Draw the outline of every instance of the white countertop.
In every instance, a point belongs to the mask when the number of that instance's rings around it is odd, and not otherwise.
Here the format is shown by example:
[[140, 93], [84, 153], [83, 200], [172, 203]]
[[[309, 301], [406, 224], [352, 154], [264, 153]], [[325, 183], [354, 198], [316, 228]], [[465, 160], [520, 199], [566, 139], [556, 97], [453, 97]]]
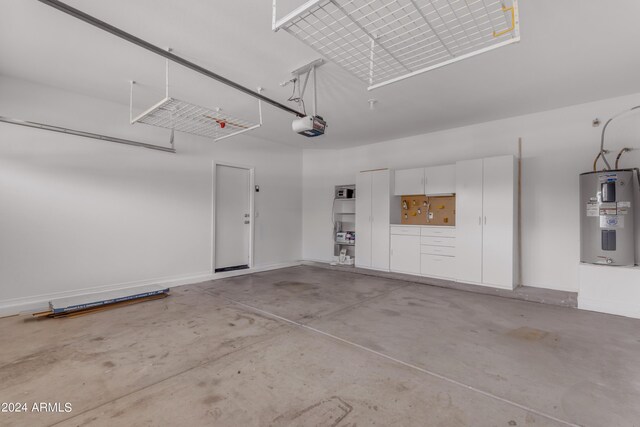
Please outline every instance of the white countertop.
[[453, 226], [433, 225], [423, 225], [403, 224], [390, 224], [390, 226], [397, 227], [422, 227], [441, 228], [445, 228], [454, 229], [457, 227]]

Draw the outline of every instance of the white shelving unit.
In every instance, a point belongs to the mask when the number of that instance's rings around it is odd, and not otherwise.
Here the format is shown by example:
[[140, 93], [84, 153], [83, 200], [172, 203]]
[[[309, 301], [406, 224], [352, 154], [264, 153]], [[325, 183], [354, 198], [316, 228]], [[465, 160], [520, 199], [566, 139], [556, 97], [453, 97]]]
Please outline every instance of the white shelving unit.
[[520, 41], [518, 5], [516, 0], [310, 0], [281, 18], [277, 18], [277, 0], [273, 0], [273, 15], [272, 26], [274, 31], [284, 30], [368, 84], [370, 90]]
[[[332, 239], [334, 246], [334, 256], [339, 257], [341, 249], [346, 249], [347, 255], [354, 259], [355, 255], [355, 241], [351, 242], [339, 242], [336, 238], [338, 232], [350, 232], [355, 233], [355, 207], [356, 201], [355, 197], [356, 185], [339, 185], [335, 187], [332, 215], [333, 225]], [[339, 189], [353, 190], [353, 197], [349, 198], [342, 198], [334, 197]]]
[[254, 123], [228, 114], [219, 109], [206, 108], [170, 97], [167, 97], [132, 120], [132, 123], [141, 123], [211, 138], [217, 141], [255, 129], [261, 126], [261, 118], [259, 123]]
[[[169, 93], [169, 60], [165, 64], [165, 97], [160, 101], [146, 110], [136, 117], [133, 116], [134, 92], [135, 81], [130, 81], [130, 124], [140, 123], [172, 130], [171, 141], [173, 145], [173, 131], [183, 132], [205, 137], [218, 141], [256, 129], [262, 126], [263, 122], [261, 101], [258, 99], [258, 123], [237, 117], [227, 113], [221, 108], [207, 108], [171, 97]], [[258, 93], [262, 93], [262, 88], [257, 88]]]

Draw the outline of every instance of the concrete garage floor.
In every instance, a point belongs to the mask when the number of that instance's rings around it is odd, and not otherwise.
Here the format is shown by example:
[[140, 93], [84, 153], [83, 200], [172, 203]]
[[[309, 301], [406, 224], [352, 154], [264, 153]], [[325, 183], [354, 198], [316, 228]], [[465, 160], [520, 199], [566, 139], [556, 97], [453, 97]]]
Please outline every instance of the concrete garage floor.
[[76, 425], [355, 426], [379, 425], [426, 426], [640, 426], [640, 321], [636, 320], [449, 289], [306, 266], [302, 266], [176, 288], [167, 299], [71, 319], [27, 320], [25, 316], [0, 319], [0, 402], [71, 402], [71, 413], [0, 413], [0, 426]]

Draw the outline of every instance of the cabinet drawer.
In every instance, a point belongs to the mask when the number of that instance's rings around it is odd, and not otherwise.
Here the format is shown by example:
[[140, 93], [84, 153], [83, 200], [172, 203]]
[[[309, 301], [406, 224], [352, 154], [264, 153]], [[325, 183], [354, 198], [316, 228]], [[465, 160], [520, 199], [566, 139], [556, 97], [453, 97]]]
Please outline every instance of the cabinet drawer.
[[453, 247], [441, 246], [421, 245], [421, 253], [424, 254], [441, 255], [454, 257], [456, 254], [456, 249]]
[[420, 228], [418, 227], [409, 227], [395, 226], [391, 226], [390, 229], [390, 233], [393, 235], [405, 235], [420, 236]]
[[421, 275], [445, 278], [453, 278], [455, 274], [456, 259], [455, 257], [435, 255], [425, 254], [421, 254]]
[[421, 236], [421, 244], [424, 245], [440, 246], [455, 247], [456, 245], [456, 239], [452, 237], [443, 237]]
[[421, 227], [421, 236], [446, 237], [455, 237], [456, 233], [455, 232], [455, 228], [430, 227], [429, 227]]

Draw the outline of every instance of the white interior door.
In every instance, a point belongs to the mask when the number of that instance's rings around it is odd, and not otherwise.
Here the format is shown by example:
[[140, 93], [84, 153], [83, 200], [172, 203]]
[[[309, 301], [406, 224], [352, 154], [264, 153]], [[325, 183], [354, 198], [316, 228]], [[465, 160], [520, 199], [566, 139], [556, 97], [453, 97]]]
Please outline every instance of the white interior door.
[[371, 172], [360, 172], [356, 178], [356, 243], [355, 262], [357, 266], [364, 267], [371, 267], [371, 253], [372, 249], [371, 232], [372, 185]]
[[371, 237], [372, 241], [371, 264], [372, 268], [389, 271], [390, 255], [390, 207], [391, 183], [389, 170], [380, 170], [371, 172], [372, 180], [371, 208], [372, 226]]
[[514, 174], [515, 168], [513, 156], [502, 156], [484, 159], [484, 177], [483, 220], [484, 224], [483, 235], [483, 283], [494, 286], [512, 288], [513, 284], [514, 230]]
[[462, 282], [482, 283], [483, 237], [482, 219], [483, 209], [483, 159], [463, 161], [456, 163], [456, 257], [457, 267], [456, 278]]
[[215, 272], [246, 268], [250, 267], [250, 256], [251, 216], [250, 189], [251, 171], [247, 169], [216, 164], [215, 173]]

